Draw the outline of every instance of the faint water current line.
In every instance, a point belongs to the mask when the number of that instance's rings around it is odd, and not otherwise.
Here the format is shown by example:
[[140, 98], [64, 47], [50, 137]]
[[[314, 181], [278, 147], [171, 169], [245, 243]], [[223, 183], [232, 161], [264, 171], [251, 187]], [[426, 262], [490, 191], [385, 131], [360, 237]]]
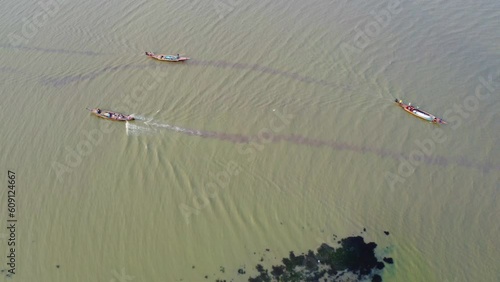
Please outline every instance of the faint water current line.
[[120, 274], [118, 271], [114, 270], [112, 270], [111, 274], [112, 272], [113, 278], [109, 281], [112, 282], [122, 282], [133, 281], [135, 277], [131, 276], [130, 276], [125, 272], [125, 268], [122, 268]]
[[[403, 183], [414, 174], [415, 170], [424, 162], [422, 160], [431, 158], [434, 154], [435, 150], [438, 145], [443, 144], [448, 140], [450, 140], [449, 131], [444, 131], [438, 127], [433, 129], [432, 133], [427, 138], [414, 140], [415, 148], [409, 153], [409, 157], [400, 161], [396, 172], [388, 171], [386, 173], [385, 178], [391, 190]], [[496, 90], [500, 87], [500, 82], [493, 80], [493, 74], [489, 74], [488, 79], [481, 76], [478, 79], [477, 84], [475, 89], [475, 93], [467, 95], [460, 104], [450, 104], [450, 108], [446, 110], [443, 116], [453, 131], [461, 127], [465, 120], [469, 118], [473, 112], [477, 112], [480, 108], [480, 105], [487, 103], [490, 98], [496, 94]], [[474, 167], [476, 164], [465, 158], [459, 157], [457, 164], [466, 167]], [[482, 165], [486, 168], [490, 167], [493, 169], [496, 167], [489, 163]], [[495, 78], [500, 78], [500, 71], [497, 71]]]
[[[151, 122], [144, 122], [149, 126], [177, 132], [188, 135], [220, 140], [230, 142], [236, 144], [246, 144], [257, 141], [263, 138], [273, 143], [285, 142], [297, 145], [320, 148], [330, 148], [339, 151], [348, 151], [361, 154], [373, 154], [383, 158], [389, 158], [401, 161], [408, 161], [412, 159], [411, 154], [396, 151], [353, 144], [331, 140], [321, 140], [300, 135], [294, 134], [287, 134], [289, 135], [267, 133], [263, 136], [235, 134], [222, 132], [207, 131], [183, 128], [178, 126], [163, 123]], [[487, 173], [493, 171], [500, 171], [500, 165], [487, 162], [480, 162], [463, 157], [459, 157], [452, 159], [446, 157], [434, 155], [422, 156], [422, 163], [444, 167], [451, 165], [456, 165], [467, 168], [476, 169]], [[147, 132], [149, 128], [136, 125], [132, 125], [136, 131]]]
[[[343, 88], [347, 90], [352, 90], [353, 86], [351, 85], [345, 85], [301, 75], [295, 72], [285, 71], [261, 65], [222, 61], [209, 61], [193, 59], [186, 63], [187, 66], [198, 66], [213, 67], [221, 69], [225, 69], [246, 70], [280, 76], [301, 82], [327, 87]], [[141, 70], [149, 68], [152, 64], [139, 64], [135, 65], [131, 64], [126, 65], [112, 66], [108, 66], [98, 70], [85, 74], [72, 75], [55, 78], [44, 78], [41, 83], [55, 87], [61, 87], [73, 83], [92, 80], [102, 75], [127, 69], [136, 69]], [[166, 68], [172, 66], [164, 64], [162, 66]]]
[[[353, 57], [357, 57], [385, 30], [389, 27], [393, 17], [399, 14], [402, 10], [401, 4], [400, 0], [389, 0], [386, 4], [384, 8], [377, 10], [371, 10], [369, 19], [364, 18], [362, 23], [359, 24], [352, 29], [356, 33], [350, 40], [341, 42], [339, 48], [348, 64], [351, 64]], [[365, 27], [359, 28], [362, 24]]]
[[[219, 20], [223, 20], [225, 18], [234, 11], [238, 4], [243, 3], [243, 0], [213, 0], [215, 1], [210, 1], [211, 5], [217, 16]], [[195, 5], [200, 3], [202, 1], [189, 0], [189, 1], [191, 5], [190, 9], [193, 9]], [[197, 2], [199, 3], [194, 3]]]
[[20, 30], [14, 32], [8, 33], [8, 38], [11, 45], [15, 46], [19, 46], [23, 44], [26, 44], [37, 35], [41, 28], [45, 26], [50, 18], [53, 18], [60, 12], [62, 3], [66, 1], [63, 0], [41, 0], [36, 2], [37, 8], [36, 10], [30, 17], [22, 19], [23, 24]]
[[109, 55], [113, 53], [105, 53], [90, 51], [81, 51], [75, 50], [61, 49], [45, 48], [29, 46], [22, 46], [4, 45], [0, 45], [0, 48], [6, 49], [21, 50], [37, 51], [46, 53], [65, 54], [77, 55], [94, 56]]
[[[272, 136], [279, 133], [289, 126], [294, 116], [282, 113], [273, 108], [273, 117], [266, 120], [267, 125], [259, 130], [256, 137], [245, 140], [245, 136], [215, 132], [210, 132], [185, 129], [180, 128], [180, 132], [185, 132], [189, 134], [195, 133], [196, 136], [215, 138], [232, 141], [237, 144], [236, 148], [239, 154], [247, 156], [246, 162], [251, 163], [255, 160], [258, 153], [263, 151], [266, 145], [272, 143]], [[234, 177], [239, 175], [242, 171], [240, 162], [236, 160], [229, 160], [223, 168], [216, 171], [211, 169], [208, 173], [208, 179], [202, 182], [202, 185], [194, 190], [191, 196], [192, 203], [190, 206], [188, 202], [179, 204], [179, 208], [184, 217], [186, 224], [190, 224], [190, 216], [200, 214], [202, 210], [210, 206], [210, 199], [215, 199], [225, 189], [229, 187]], [[180, 127], [171, 128], [178, 131]]]
[[[99, 123], [99, 128], [83, 132], [83, 138], [73, 147], [66, 146], [64, 157], [59, 160], [53, 161], [51, 169], [55, 174], [58, 181], [63, 182], [66, 175], [70, 174], [79, 166], [83, 163], [84, 158], [90, 155], [96, 147], [98, 147], [103, 140], [105, 135], [111, 134], [117, 127], [112, 126], [111, 123]], [[119, 100], [118, 104], [114, 104], [112, 108], [125, 109], [129, 109], [127, 112], [146, 100], [147, 93], [157, 90], [161, 82], [167, 77], [168, 73], [160, 70], [157, 64], [155, 69], [147, 69], [146, 75], [147, 74], [140, 84], [131, 89], [123, 98]]]
[[127, 69], [145, 69], [149, 66], [144, 64], [138, 65], [127, 64], [127, 65], [114, 66], [110, 66], [102, 68], [102, 69], [85, 74], [74, 75], [66, 76], [58, 78], [46, 78], [42, 79], [42, 83], [48, 85], [55, 87], [61, 87], [72, 83], [86, 81], [90, 81], [106, 73], [116, 72], [117, 71]]

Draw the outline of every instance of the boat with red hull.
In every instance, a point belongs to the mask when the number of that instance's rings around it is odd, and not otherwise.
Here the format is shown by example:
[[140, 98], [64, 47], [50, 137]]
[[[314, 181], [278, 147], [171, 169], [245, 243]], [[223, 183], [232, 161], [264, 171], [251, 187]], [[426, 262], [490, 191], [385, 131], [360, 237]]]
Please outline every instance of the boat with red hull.
[[157, 55], [152, 52], [145, 52], [146, 56], [160, 61], [175, 62], [181, 62], [186, 61], [190, 59], [189, 57], [180, 56], [179, 54], [175, 55], [169, 55], [159, 54]]
[[407, 112], [415, 116], [430, 122], [437, 124], [446, 124], [448, 123], [443, 120], [439, 118], [438, 118], [431, 114], [421, 110], [416, 107], [412, 106], [410, 102], [409, 104], [404, 104], [402, 100], [395, 99], [395, 102], [402, 108]]

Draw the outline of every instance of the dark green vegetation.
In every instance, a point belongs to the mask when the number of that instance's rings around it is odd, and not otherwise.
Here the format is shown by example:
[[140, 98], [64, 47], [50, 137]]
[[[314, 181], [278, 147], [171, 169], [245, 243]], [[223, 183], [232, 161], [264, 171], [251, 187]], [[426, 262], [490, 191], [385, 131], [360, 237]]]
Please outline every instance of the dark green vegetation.
[[[289, 282], [302, 281], [357, 281], [361, 280], [366, 281], [372, 280], [373, 282], [382, 281], [382, 277], [378, 274], [385, 266], [384, 262], [378, 260], [375, 255], [376, 242], [365, 243], [363, 237], [358, 236], [354, 237], [348, 237], [338, 241], [340, 246], [336, 249], [326, 244], [322, 244], [315, 252], [311, 250], [298, 256], [291, 251], [287, 258], [283, 258], [281, 265], [272, 266], [270, 270], [258, 263], [255, 267], [259, 274], [254, 277], [250, 277], [247, 281], [254, 282], [289, 281]], [[393, 258], [383, 258], [386, 263], [393, 264]], [[245, 274], [244, 269], [239, 269], [239, 275]]]

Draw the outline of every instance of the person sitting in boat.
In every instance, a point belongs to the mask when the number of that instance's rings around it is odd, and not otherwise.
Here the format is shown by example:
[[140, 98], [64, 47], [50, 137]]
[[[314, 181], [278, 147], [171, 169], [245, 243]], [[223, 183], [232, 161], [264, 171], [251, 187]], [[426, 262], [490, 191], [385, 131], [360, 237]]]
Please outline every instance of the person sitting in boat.
[[96, 111], [99, 115], [101, 113], [101, 109], [97, 108]]
[[178, 60], [180, 58], [180, 54], [177, 54], [176, 57]]

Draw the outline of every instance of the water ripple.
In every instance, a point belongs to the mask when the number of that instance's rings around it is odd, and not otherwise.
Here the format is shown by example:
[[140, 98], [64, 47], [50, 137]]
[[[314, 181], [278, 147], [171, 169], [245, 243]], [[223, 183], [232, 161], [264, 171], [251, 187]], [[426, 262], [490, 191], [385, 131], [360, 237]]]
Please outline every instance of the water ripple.
[[[165, 129], [192, 136], [196, 136], [230, 142], [236, 144], [248, 144], [255, 147], [270, 143], [275, 143], [284, 142], [297, 145], [320, 148], [329, 148], [338, 151], [348, 151], [360, 154], [373, 154], [383, 158], [390, 158], [398, 161], [405, 160], [410, 161], [410, 157], [408, 153], [399, 152], [385, 149], [347, 143], [334, 140], [324, 140], [316, 139], [305, 136], [294, 134], [283, 135], [268, 133], [260, 135], [262, 136], [236, 134], [221, 132], [207, 131], [183, 128], [178, 126], [166, 124], [146, 122], [149, 125], [161, 129]], [[426, 156], [424, 155], [420, 162], [427, 165], [434, 165], [443, 167], [447, 167], [451, 165], [456, 165], [470, 169], [475, 169], [486, 173], [500, 171], [500, 166], [489, 162], [481, 162], [461, 157], [453, 159], [437, 155]], [[152, 133], [155, 129], [145, 126], [133, 125], [138, 136], [141, 133]]]
[[[344, 85], [331, 82], [325, 80], [312, 78], [313, 77], [304, 76], [294, 72], [280, 70], [256, 64], [234, 63], [236, 62], [217, 61], [191, 60], [187, 65], [198, 66], [205, 66], [219, 68], [226, 68], [238, 70], [247, 70], [281, 76], [294, 80], [306, 83], [314, 84], [322, 86], [334, 87], [338, 87], [346, 89], [352, 89], [352, 85]], [[72, 83], [95, 79], [97, 77], [104, 74], [131, 68], [143, 70], [151, 66], [150, 64], [130, 65], [115, 66], [113, 67], [108, 66], [100, 70], [95, 71], [88, 74], [81, 74], [48, 79], [45, 79], [41, 82], [56, 87], [60, 87]]]
[[94, 56], [108, 55], [112, 53], [103, 53], [91, 51], [80, 51], [76, 50], [60, 49], [53, 49], [37, 47], [22, 46], [4, 45], [0, 45], [0, 48], [9, 49], [19, 50], [23, 50], [38, 51], [47, 53], [68, 54]]

